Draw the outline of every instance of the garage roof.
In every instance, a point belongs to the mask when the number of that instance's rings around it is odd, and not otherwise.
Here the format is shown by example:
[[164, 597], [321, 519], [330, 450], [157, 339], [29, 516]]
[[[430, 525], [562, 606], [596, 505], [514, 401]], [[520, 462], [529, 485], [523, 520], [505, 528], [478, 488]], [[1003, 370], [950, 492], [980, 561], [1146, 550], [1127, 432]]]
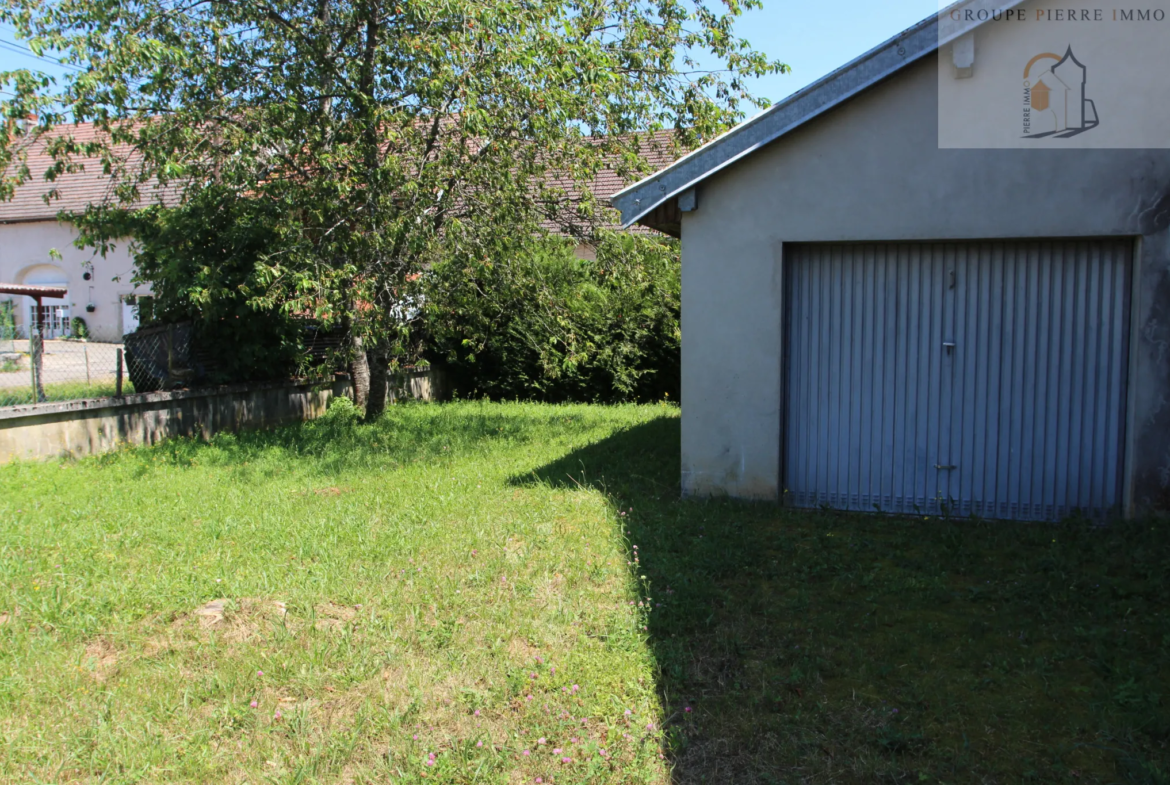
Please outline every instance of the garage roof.
[[639, 223], [677, 235], [678, 197], [712, 175], [873, 86], [959, 37], [971, 32], [995, 14], [1018, 6], [1023, 0], [967, 0], [949, 6], [780, 102], [772, 106], [653, 175], [614, 194], [609, 202], [620, 211], [623, 227]]

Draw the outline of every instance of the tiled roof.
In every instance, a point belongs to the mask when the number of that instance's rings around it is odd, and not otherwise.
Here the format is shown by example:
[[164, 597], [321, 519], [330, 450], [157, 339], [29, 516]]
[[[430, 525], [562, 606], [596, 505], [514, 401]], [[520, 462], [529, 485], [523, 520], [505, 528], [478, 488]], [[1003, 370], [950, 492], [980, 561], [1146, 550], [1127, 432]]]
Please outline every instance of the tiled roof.
[[[79, 159], [86, 171], [61, 174], [53, 181], [46, 181], [45, 174], [53, 164], [52, 156], [46, 151], [46, 137], [41, 137], [28, 148], [27, 159], [31, 179], [17, 188], [10, 202], [0, 201], [0, 223], [55, 219], [59, 211], [81, 212], [90, 204], [100, 204], [112, 197], [112, 181], [102, 174], [100, 162], [95, 159]], [[97, 137], [97, 131], [91, 123], [62, 126], [56, 133], [68, 135], [81, 144], [92, 141]], [[45, 197], [55, 189], [58, 194], [47, 203]]]
[[[640, 146], [640, 155], [655, 171], [669, 165], [683, 153], [675, 148], [675, 134], [670, 131], [660, 131], [645, 137]], [[592, 191], [595, 197], [603, 203], [608, 203], [608, 199], [630, 183], [645, 176], [635, 173], [624, 179], [615, 169], [604, 169], [592, 183]]]
[[[58, 212], [83, 212], [89, 204], [100, 204], [113, 198], [112, 181], [102, 173], [100, 161], [93, 159], [78, 159], [86, 171], [59, 175], [55, 181], [45, 181], [45, 174], [53, 163], [43, 137], [29, 149], [28, 158], [31, 179], [17, 188], [11, 201], [0, 201], [0, 223], [57, 219]], [[672, 131], [661, 131], [647, 136], [641, 142], [642, 156], [654, 171], [667, 166], [679, 156], [674, 147]], [[614, 167], [602, 171], [590, 186], [596, 199], [603, 204], [607, 204], [610, 196], [644, 175], [631, 173], [623, 178]], [[92, 124], [77, 124], [62, 127], [59, 133], [71, 135], [76, 142], [83, 143], [96, 139], [97, 132]], [[46, 204], [45, 196], [55, 189], [58, 195]], [[571, 194], [577, 189], [566, 179], [565, 188]]]
[[68, 289], [65, 287], [14, 284], [4, 283], [0, 283], [0, 294], [13, 295], [26, 295], [32, 297], [52, 297], [63, 298], [67, 296]]
[[[649, 166], [651, 170], [657, 170], [667, 166], [679, 157], [683, 152], [677, 148], [675, 132], [663, 130], [642, 136], [639, 140], [639, 155]], [[593, 180], [589, 188], [596, 200], [604, 207], [608, 208], [610, 197], [621, 190], [627, 185], [645, 176], [636, 172], [619, 172], [617, 165], [603, 168]], [[575, 201], [580, 194], [579, 186], [570, 179], [553, 177], [553, 182], [565, 190], [570, 201]], [[616, 212], [611, 215], [613, 220], [605, 222], [608, 228], [617, 229], [621, 228], [620, 220]], [[651, 231], [644, 226], [631, 226], [627, 230], [640, 233]], [[550, 221], [544, 226], [547, 230], [555, 232], [562, 230]]]

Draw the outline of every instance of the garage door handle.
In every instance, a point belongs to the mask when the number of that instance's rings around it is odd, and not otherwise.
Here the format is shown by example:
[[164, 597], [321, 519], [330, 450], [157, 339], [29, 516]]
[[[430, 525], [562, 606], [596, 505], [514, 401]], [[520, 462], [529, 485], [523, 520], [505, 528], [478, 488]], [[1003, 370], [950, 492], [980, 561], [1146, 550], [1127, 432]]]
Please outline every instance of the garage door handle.
[[954, 342], [943, 342], [943, 346], [945, 349], [948, 355], [952, 353], [956, 345]]
[[945, 470], [947, 471], [952, 470], [956, 470], [958, 467], [955, 465], [935, 465], [935, 469], [941, 471]]

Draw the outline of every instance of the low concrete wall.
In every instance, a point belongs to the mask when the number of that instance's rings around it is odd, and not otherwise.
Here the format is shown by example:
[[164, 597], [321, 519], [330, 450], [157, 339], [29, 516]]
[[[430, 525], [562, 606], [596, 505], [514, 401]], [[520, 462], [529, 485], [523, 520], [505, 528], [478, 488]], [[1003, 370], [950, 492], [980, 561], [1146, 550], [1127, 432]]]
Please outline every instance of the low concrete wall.
[[393, 375], [387, 397], [390, 402], [400, 399], [410, 399], [428, 401], [436, 401], [447, 400], [447, 391], [443, 381], [443, 375], [433, 366], [425, 367], [410, 367], [399, 371]]
[[332, 397], [348, 393], [349, 381], [344, 379], [333, 382], [302, 383], [285, 382], [139, 394], [115, 398], [88, 399], [0, 409], [0, 465], [16, 459], [33, 460], [60, 457], [81, 457], [107, 452], [123, 445], [147, 445], [176, 436], [198, 436], [206, 439], [217, 433], [255, 429], [314, 419], [324, 413]]
[[[13, 461], [86, 456], [107, 452], [124, 445], [149, 445], [174, 436], [196, 436], [207, 439], [217, 433], [257, 429], [314, 419], [324, 413], [333, 397], [350, 395], [349, 378], [340, 377], [333, 381], [302, 382], [288, 381], [152, 393], [12, 407], [0, 409], [0, 464]], [[388, 391], [389, 402], [402, 399], [439, 400], [444, 396], [440, 377], [429, 368], [410, 368], [396, 374]]]

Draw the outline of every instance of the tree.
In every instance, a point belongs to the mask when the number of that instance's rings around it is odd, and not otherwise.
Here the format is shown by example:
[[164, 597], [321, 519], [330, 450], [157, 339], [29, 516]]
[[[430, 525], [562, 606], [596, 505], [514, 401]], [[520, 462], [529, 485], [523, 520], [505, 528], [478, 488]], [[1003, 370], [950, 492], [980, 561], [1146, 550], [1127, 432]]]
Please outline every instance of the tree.
[[[586, 186], [604, 164], [632, 177], [645, 169], [639, 151], [656, 129], [675, 128], [675, 142], [685, 149], [720, 132], [740, 117], [743, 104], [764, 105], [746, 89], [744, 78], [784, 70], [731, 32], [734, 19], [761, 0], [559, 0], [166, 0], [10, 0], [0, 15], [36, 53], [51, 52], [75, 69], [59, 82], [29, 70], [0, 73], [14, 96], [3, 104], [10, 131], [0, 142], [1, 196], [29, 176], [24, 157], [31, 143], [45, 144], [57, 163], [49, 176], [81, 166], [102, 166], [115, 183], [111, 203], [90, 208], [88, 238], [104, 251], [124, 223], [116, 214], [150, 199], [185, 205], [207, 190], [265, 202], [273, 242], [256, 260], [250, 305], [350, 324], [354, 361], [364, 362], [363, 344], [381, 358], [404, 333], [402, 299], [415, 273], [450, 255], [487, 259], [502, 237], [529, 236], [552, 230], [589, 238], [604, 212]], [[51, 129], [69, 121], [92, 121], [102, 133], [86, 139]], [[700, 52], [720, 64], [701, 71], [694, 61]]]

